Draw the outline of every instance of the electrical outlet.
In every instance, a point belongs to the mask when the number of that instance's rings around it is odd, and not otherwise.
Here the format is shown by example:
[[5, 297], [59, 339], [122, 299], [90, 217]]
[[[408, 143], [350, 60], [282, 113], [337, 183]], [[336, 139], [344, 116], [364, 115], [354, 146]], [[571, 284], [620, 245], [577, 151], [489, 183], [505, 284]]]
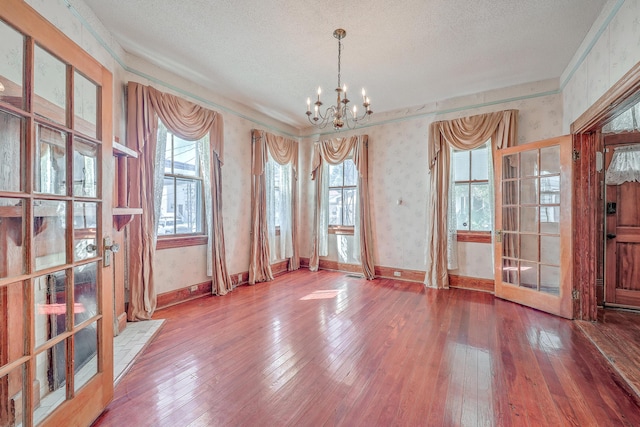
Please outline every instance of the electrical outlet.
[[238, 274], [238, 283], [239, 285], [242, 281], [242, 274]]
[[401, 277], [401, 272], [399, 271], [394, 271], [394, 274], [393, 272], [394, 277]]
[[189, 289], [191, 293], [196, 292], [198, 288], [198, 286], [196, 285], [191, 285]]

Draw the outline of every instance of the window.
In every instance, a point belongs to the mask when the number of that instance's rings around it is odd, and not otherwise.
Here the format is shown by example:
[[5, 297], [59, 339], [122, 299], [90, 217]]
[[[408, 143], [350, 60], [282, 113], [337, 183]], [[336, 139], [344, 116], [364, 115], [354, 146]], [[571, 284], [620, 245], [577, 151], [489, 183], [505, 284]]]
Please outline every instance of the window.
[[204, 234], [203, 215], [204, 208], [203, 201], [203, 182], [200, 158], [202, 151], [202, 140], [194, 141], [188, 141], [172, 134], [159, 120], [158, 131], [158, 141], [166, 141], [164, 168], [164, 181], [160, 216], [158, 226], [158, 236]]
[[456, 220], [456, 227], [458, 231], [490, 231], [492, 227], [492, 202], [489, 172], [491, 157], [489, 152], [490, 142], [473, 150], [454, 150], [452, 159], [453, 177], [453, 205], [451, 210]]
[[337, 165], [329, 165], [329, 189], [328, 198], [329, 218], [328, 222], [329, 228], [338, 229], [346, 227], [352, 229], [355, 224], [356, 216], [357, 181], [358, 177], [358, 173], [352, 158], [350, 158]]

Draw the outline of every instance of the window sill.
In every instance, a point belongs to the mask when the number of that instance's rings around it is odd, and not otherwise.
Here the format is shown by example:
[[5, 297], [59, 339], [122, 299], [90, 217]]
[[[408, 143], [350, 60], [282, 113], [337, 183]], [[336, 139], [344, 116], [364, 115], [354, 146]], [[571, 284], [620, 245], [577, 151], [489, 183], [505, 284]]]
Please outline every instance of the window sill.
[[491, 232], [487, 231], [458, 231], [457, 236], [457, 241], [460, 242], [486, 243], [491, 243], [492, 239]]
[[328, 234], [345, 235], [354, 235], [354, 227], [352, 226], [329, 226], [328, 229]]
[[190, 235], [188, 236], [164, 237], [158, 238], [156, 248], [158, 250], [174, 248], [186, 247], [191, 246], [203, 245], [207, 244], [208, 240], [208, 236], [204, 235]]

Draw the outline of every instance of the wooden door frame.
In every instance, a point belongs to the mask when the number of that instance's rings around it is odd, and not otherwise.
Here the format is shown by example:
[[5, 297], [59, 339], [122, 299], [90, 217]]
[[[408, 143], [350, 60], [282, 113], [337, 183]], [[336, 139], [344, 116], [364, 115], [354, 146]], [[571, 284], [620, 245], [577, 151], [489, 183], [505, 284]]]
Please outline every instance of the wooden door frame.
[[596, 153], [603, 150], [602, 126], [640, 100], [640, 62], [633, 67], [576, 120], [571, 125], [571, 133], [573, 137], [574, 160], [573, 201], [573, 216], [582, 220], [574, 222], [573, 235], [574, 261], [573, 269], [574, 287], [577, 298], [574, 304], [574, 319], [597, 321], [597, 307], [596, 288], [598, 279], [598, 268], [599, 256], [603, 252], [598, 249], [602, 242], [603, 236], [600, 231], [599, 214], [601, 208], [600, 197], [602, 173], [596, 170]]
[[[112, 192], [103, 190], [113, 182], [113, 172], [110, 161], [112, 154], [113, 126], [113, 76], [109, 70], [43, 17], [23, 0], [2, 0], [4, 4], [0, 8], [0, 19], [16, 29], [27, 37], [27, 52], [36, 43], [52, 53], [63, 62], [71, 65], [87, 78], [101, 87], [97, 101], [99, 124], [96, 130], [98, 138], [101, 140], [99, 174], [101, 178], [102, 187], [99, 191], [101, 202], [101, 222], [97, 225], [102, 231], [101, 236], [112, 235]], [[96, 261], [103, 274], [98, 284], [98, 303], [102, 319], [98, 321], [98, 351], [101, 356], [99, 361], [97, 374], [75, 394], [75, 400], [66, 400], [61, 404], [43, 420], [42, 426], [77, 425], [89, 425], [107, 405], [113, 397], [113, 282], [112, 267], [104, 267], [100, 258], [103, 254], [102, 241], [97, 241], [99, 257]], [[33, 357], [30, 352], [17, 361], [27, 364], [25, 383], [32, 384], [35, 377], [34, 364], [29, 361]], [[33, 124], [29, 124], [26, 134], [27, 142], [26, 157], [31, 156]], [[33, 75], [24, 81], [23, 93], [34, 90], [32, 86]], [[30, 349], [35, 348], [33, 332], [27, 332], [26, 339]], [[34, 114], [29, 104], [26, 109], [20, 109], [20, 115], [33, 117]], [[29, 318], [33, 316], [32, 299], [28, 296], [26, 309], [30, 312]], [[31, 393], [26, 393], [25, 400], [31, 405], [33, 397]], [[31, 188], [31, 177], [27, 175], [27, 189]], [[68, 94], [67, 103], [73, 103], [73, 94]], [[29, 214], [27, 210], [27, 226], [30, 226]], [[32, 56], [26, 55], [26, 61], [32, 61]], [[32, 62], [26, 68], [32, 73]], [[26, 242], [28, 248], [33, 246], [30, 242]], [[32, 425], [29, 420], [26, 425]], [[66, 245], [72, 245], [71, 241]], [[28, 103], [30, 98], [26, 97]]]

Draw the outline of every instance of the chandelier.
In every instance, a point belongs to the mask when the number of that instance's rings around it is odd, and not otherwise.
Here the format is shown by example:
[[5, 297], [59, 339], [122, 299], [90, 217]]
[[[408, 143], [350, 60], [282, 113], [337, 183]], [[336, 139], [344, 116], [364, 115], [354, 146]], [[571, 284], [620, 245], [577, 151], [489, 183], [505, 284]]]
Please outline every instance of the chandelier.
[[307, 109], [306, 114], [310, 123], [322, 129], [331, 122], [335, 130], [340, 130], [346, 125], [348, 129], [353, 129], [360, 122], [366, 122], [373, 112], [370, 108], [370, 102], [363, 87], [362, 92], [362, 96], [364, 111], [359, 118], [356, 104], [351, 109], [349, 103], [350, 101], [347, 96], [347, 85], [341, 85], [341, 61], [342, 39], [346, 37], [346, 31], [343, 29], [336, 29], [332, 35], [338, 40], [338, 83], [335, 91], [337, 95], [336, 105], [329, 106], [323, 114], [320, 109], [323, 104], [320, 99], [322, 91], [318, 86], [317, 99], [314, 105], [314, 112], [311, 111], [311, 99], [307, 97]]

